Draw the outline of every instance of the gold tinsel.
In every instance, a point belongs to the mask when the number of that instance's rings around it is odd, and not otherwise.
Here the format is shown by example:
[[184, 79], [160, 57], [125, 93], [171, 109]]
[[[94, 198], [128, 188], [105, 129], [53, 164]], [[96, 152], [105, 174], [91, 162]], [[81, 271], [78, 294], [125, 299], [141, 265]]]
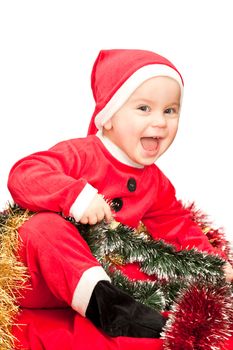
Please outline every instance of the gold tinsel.
[[15, 317], [19, 309], [17, 299], [20, 295], [20, 291], [25, 287], [25, 283], [28, 277], [26, 268], [24, 266], [17, 258], [17, 252], [19, 248], [20, 242], [18, 234], [18, 229], [31, 215], [28, 211], [24, 211], [15, 206], [11, 207], [11, 206], [2, 213], [0, 213], [0, 350], [12, 350], [14, 347], [14, 342], [15, 340], [11, 332], [12, 327], [15, 323]]
[[117, 254], [108, 254], [106, 255], [105, 256], [105, 262], [109, 262], [115, 265], [119, 266], [123, 266], [125, 264], [124, 259], [123, 257]]

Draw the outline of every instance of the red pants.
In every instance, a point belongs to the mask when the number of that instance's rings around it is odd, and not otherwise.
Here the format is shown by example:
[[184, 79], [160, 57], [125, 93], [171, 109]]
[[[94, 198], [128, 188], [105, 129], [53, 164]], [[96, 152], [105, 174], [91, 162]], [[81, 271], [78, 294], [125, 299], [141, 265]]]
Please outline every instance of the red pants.
[[74, 292], [84, 272], [96, 266], [101, 266], [92, 255], [88, 246], [74, 226], [55, 213], [48, 212], [35, 215], [19, 229], [19, 234], [22, 240], [22, 246], [20, 252], [21, 259], [28, 268], [30, 275], [28, 286], [20, 300], [22, 310], [17, 321], [20, 326], [14, 326], [14, 334], [25, 349], [42, 350], [84, 350], [93, 349], [97, 350], [112, 349], [132, 350], [151, 349], [161, 349], [162, 339], [143, 339], [123, 337], [111, 338], [93, 326], [91, 322], [70, 307], [72, 302]]
[[[34, 216], [20, 228], [19, 233], [22, 240], [22, 246], [20, 252], [21, 259], [28, 268], [30, 275], [30, 279], [28, 283], [28, 288], [20, 300], [21, 310], [17, 322], [21, 326], [15, 326], [13, 332], [23, 350], [131, 350], [161, 350], [164, 342], [160, 339], [153, 339], [120, 337], [112, 338], [107, 336], [99, 330], [87, 319], [71, 308], [73, 298], [76, 288], [86, 271], [95, 267], [101, 269], [100, 265], [92, 255], [88, 246], [74, 226], [55, 213], [41, 213]], [[233, 344], [228, 344], [228, 349], [233, 349]]]
[[21, 300], [21, 306], [29, 308], [43, 308], [66, 307], [71, 305], [74, 291], [80, 279], [85, 271], [95, 266], [100, 266], [91, 253], [87, 244], [74, 226], [55, 213], [48, 212], [46, 213], [40, 213], [34, 216], [20, 228], [19, 234], [23, 242], [22, 248], [20, 254], [23, 262], [28, 268], [31, 276], [30, 289], [26, 293], [25, 298]]

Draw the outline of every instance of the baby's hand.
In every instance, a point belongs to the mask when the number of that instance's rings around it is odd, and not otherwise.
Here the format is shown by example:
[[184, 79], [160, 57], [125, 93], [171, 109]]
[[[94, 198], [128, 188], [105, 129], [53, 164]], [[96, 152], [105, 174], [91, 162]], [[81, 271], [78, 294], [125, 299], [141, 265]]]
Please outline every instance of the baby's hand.
[[112, 214], [110, 206], [104, 199], [102, 195], [98, 194], [96, 194], [96, 195], [87, 209], [79, 221], [83, 224], [88, 224], [93, 225], [105, 219], [106, 222], [110, 222], [112, 218]]
[[232, 282], [233, 280], [233, 268], [229, 262], [226, 262], [223, 267], [223, 269], [225, 276], [227, 282]]

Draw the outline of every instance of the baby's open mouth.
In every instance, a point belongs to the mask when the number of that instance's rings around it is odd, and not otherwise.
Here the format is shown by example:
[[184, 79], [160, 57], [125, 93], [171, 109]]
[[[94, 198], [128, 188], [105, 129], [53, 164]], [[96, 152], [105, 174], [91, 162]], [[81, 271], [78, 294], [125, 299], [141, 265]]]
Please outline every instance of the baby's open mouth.
[[141, 140], [142, 148], [143, 146], [144, 150], [149, 151], [156, 151], [158, 147], [159, 139], [158, 137], [142, 137]]

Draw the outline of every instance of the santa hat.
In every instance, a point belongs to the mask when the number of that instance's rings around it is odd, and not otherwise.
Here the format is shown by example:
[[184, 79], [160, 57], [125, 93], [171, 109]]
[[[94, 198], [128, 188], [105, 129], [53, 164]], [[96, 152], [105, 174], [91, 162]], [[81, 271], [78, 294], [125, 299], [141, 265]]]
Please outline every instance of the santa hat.
[[92, 117], [89, 127], [88, 134], [95, 134], [122, 106], [136, 89], [146, 80], [158, 76], [166, 76], [174, 79], [179, 83], [182, 92], [183, 86], [183, 80], [181, 75], [173, 64], [165, 58], [151, 51], [127, 49], [117, 49], [113, 50], [101, 50], [94, 64], [91, 77], [91, 83], [93, 94], [96, 104], [95, 110]]

